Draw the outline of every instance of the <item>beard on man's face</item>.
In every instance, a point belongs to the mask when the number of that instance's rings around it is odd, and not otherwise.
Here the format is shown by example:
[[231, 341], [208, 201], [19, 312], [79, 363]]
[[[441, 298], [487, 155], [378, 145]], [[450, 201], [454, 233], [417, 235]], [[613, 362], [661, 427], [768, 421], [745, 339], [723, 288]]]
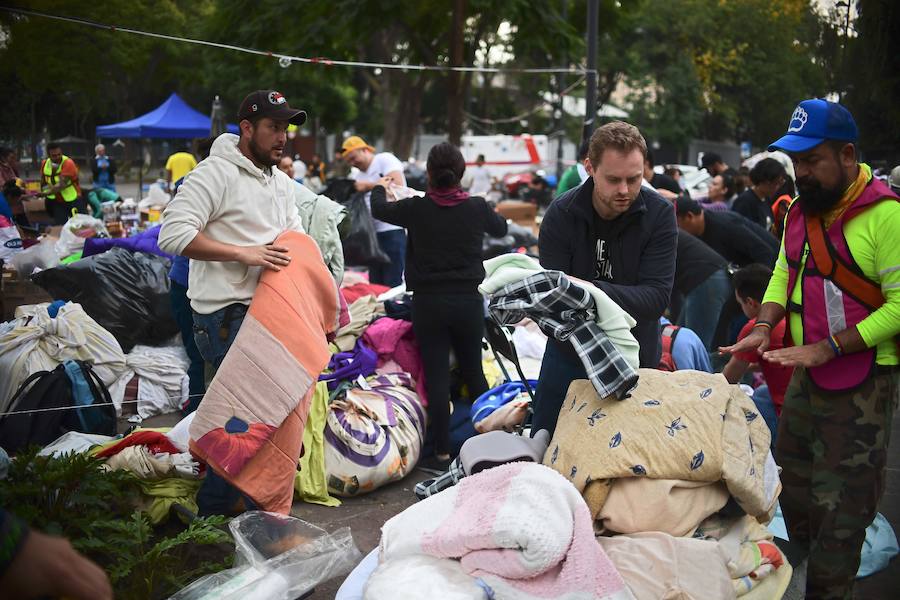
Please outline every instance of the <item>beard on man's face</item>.
[[[282, 156], [281, 151], [277, 152], [274, 152], [274, 148], [267, 149], [258, 144], [254, 136], [250, 139], [249, 148], [257, 163], [267, 167], [271, 167], [278, 164]], [[273, 157], [273, 154], [277, 154], [277, 157]]]
[[843, 196], [846, 185], [846, 179], [843, 175], [835, 188], [826, 188], [817, 180], [807, 177], [797, 179], [797, 184], [800, 206], [805, 214], [814, 215], [822, 215], [836, 206]]

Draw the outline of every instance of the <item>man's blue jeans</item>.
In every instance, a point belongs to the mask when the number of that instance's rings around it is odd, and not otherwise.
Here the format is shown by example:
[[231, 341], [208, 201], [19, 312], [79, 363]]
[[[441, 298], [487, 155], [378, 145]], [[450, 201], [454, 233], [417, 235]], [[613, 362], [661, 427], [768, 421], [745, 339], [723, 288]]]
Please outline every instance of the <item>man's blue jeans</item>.
[[557, 422], [559, 413], [571, 382], [577, 379], [587, 379], [586, 370], [578, 357], [564, 354], [555, 341], [549, 339], [544, 355], [534, 401], [532, 423], [532, 435], [542, 429], [547, 429], [552, 438]]
[[[248, 307], [242, 304], [233, 304], [210, 314], [199, 314], [193, 310], [193, 326], [194, 341], [203, 358], [217, 370], [238, 333]], [[241, 492], [208, 467], [205, 478], [197, 494], [198, 516], [227, 515], [232, 513], [242, 496]], [[255, 506], [248, 498], [244, 497], [246, 508], [251, 509]]]
[[390, 258], [389, 263], [370, 267], [369, 272], [370, 283], [384, 285], [392, 288], [402, 284], [405, 262], [405, 257], [407, 238], [405, 230], [401, 229], [377, 232], [377, 238], [380, 249]]
[[722, 308], [726, 302], [733, 293], [732, 286], [727, 273], [723, 268], [714, 273], [685, 296], [681, 315], [677, 324], [693, 330], [702, 341], [707, 350], [712, 351], [711, 345], [715, 335]]
[[194, 325], [192, 312], [187, 294], [187, 288], [171, 280], [170, 291], [170, 300], [174, 318], [180, 329], [184, 348], [189, 359], [189, 367], [187, 373], [189, 377], [189, 397], [187, 402], [182, 408], [182, 413], [186, 415], [196, 410], [205, 391], [205, 367], [204, 358], [197, 347], [194, 339], [193, 330]]

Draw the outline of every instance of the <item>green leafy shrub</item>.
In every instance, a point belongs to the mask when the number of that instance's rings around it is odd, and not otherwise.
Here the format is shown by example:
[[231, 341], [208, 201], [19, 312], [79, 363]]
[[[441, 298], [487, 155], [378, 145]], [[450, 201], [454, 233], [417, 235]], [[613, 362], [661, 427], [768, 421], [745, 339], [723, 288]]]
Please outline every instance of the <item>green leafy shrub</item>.
[[8, 478], [0, 482], [0, 503], [37, 529], [68, 538], [74, 547], [101, 565], [107, 572], [119, 600], [164, 598], [202, 575], [228, 568], [232, 560], [233, 546], [230, 536], [223, 527], [227, 520], [223, 517], [196, 518], [185, 528], [169, 526], [154, 529], [147, 517], [134, 508], [141, 498], [138, 480], [127, 471], [106, 471], [100, 467], [104, 461], [82, 454], [69, 454], [57, 459], [37, 455], [38, 449], [33, 448], [19, 454], [12, 463]]

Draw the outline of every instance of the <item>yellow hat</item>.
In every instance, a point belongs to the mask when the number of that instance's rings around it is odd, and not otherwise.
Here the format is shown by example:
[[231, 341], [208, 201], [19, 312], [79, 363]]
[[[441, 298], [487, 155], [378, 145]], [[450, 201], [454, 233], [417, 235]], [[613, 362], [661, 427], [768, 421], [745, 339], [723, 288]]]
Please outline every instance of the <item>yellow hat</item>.
[[352, 136], [345, 140], [342, 146], [342, 157], [346, 158], [349, 153], [357, 149], [366, 148], [372, 152], [376, 152], [374, 148], [366, 143], [360, 136]]

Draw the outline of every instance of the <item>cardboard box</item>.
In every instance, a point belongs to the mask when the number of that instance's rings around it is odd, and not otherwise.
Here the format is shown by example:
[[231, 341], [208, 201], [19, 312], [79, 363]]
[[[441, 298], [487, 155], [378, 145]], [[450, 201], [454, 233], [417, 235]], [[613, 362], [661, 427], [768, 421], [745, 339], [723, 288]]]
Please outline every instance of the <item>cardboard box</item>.
[[497, 203], [497, 212], [506, 218], [511, 220], [517, 224], [529, 228], [537, 235], [538, 229], [536, 221], [537, 211], [537, 205], [532, 203], [513, 200], [508, 200]]
[[22, 278], [14, 271], [3, 271], [0, 283], [0, 320], [7, 321], [13, 319], [16, 308], [20, 306], [48, 302], [52, 302], [51, 296], [42, 288], [33, 283], [27, 278]]
[[30, 223], [49, 223], [53, 221], [46, 209], [46, 203], [44, 198], [29, 198], [22, 200], [22, 205], [25, 211], [25, 213]]

